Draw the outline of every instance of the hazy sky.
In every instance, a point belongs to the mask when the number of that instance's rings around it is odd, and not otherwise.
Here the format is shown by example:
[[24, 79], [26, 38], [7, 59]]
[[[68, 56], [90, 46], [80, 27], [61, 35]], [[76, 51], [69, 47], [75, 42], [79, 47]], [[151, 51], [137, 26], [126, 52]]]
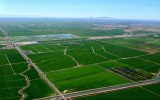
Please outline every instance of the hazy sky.
[[21, 17], [30, 16], [50, 17], [98, 17], [111, 17], [115, 18], [132, 19], [145, 19], [160, 20], [160, 0], [0, 0], [0, 16], [23, 16]]

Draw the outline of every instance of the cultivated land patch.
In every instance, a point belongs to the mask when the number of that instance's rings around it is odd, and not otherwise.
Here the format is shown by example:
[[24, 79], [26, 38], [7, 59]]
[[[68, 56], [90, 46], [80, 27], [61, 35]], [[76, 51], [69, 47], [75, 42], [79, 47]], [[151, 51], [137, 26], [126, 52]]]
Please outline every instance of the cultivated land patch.
[[106, 40], [106, 42], [112, 43], [118, 45], [127, 47], [142, 51], [147, 52], [152, 54], [156, 53], [160, 51], [160, 47], [159, 49], [160, 44], [159, 39], [154, 38], [150, 37], [146, 37], [140, 38], [141, 37], [138, 37], [134, 38], [120, 39], [114, 39]]
[[33, 45], [21, 46], [21, 48], [25, 51], [32, 51], [34, 53], [40, 53], [51, 52], [58, 51], [62, 51], [66, 48], [57, 44], [49, 43], [43, 44], [45, 43], [41, 44], [43, 43], [40, 44]]
[[144, 86], [144, 88], [155, 93], [156, 95], [157, 93], [160, 97], [160, 88], [159, 90], [160, 86], [160, 83], [155, 84], [146, 86]]
[[90, 64], [101, 62], [108, 61], [109, 59], [103, 57], [97, 54], [96, 54], [91, 50], [68, 50], [67, 53], [68, 54], [75, 58], [81, 65], [85, 65]]
[[150, 55], [139, 57], [141, 58], [152, 62], [160, 64], [160, 55], [156, 54], [152, 54], [154, 55]]
[[3, 65], [5, 66], [0, 66], [1, 71], [0, 69], [0, 75], [2, 75], [13, 74], [14, 73], [10, 65]]
[[[69, 20], [64, 19], [60, 20], [59, 19], [39, 20], [33, 21], [35, 20], [28, 19], [25, 22], [17, 19], [13, 21], [3, 19], [0, 24], [0, 28], [2, 28], [9, 35], [10, 39], [17, 41], [32, 41], [36, 40], [37, 44], [33, 44], [21, 46], [21, 48], [25, 54], [29, 57], [60, 90], [60, 91], [65, 93], [70, 92], [83, 90], [129, 83], [130, 81], [119, 74], [110, 70], [113, 69], [118, 69], [125, 73], [125, 70], [128, 76], [128, 71], [133, 72], [139, 70], [144, 73], [155, 75], [156, 72], [160, 69], [159, 64], [160, 48], [159, 35], [154, 32], [155, 34], [149, 36], [141, 37], [134, 37], [126, 38], [125, 36], [131, 33], [132, 34], [146, 34], [153, 33], [150, 31], [144, 31], [143, 24], [145, 23], [139, 24], [134, 26], [135, 23], [126, 23], [122, 25], [116, 24], [109, 21], [102, 20], [77, 20], [73, 19]], [[19, 100], [22, 96], [17, 92], [21, 89], [26, 86], [26, 81], [24, 77], [19, 74], [27, 70], [28, 66], [27, 62], [23, 58], [16, 50], [11, 49], [3, 50], [1, 49], [2, 45], [0, 43], [0, 100]], [[82, 98], [84, 100], [96, 100], [100, 99], [104, 100], [108, 99], [115, 100], [159, 100], [159, 92], [160, 94], [159, 84], [152, 85], [113, 92], [95, 96]], [[45, 81], [43, 81], [35, 69], [31, 65], [31, 69], [24, 73], [29, 78], [30, 86], [23, 92], [27, 93], [27, 100], [42, 98], [48, 96], [55, 95], [53, 91]], [[122, 38], [98, 40], [89, 40], [90, 37], [97, 38], [97, 36], [104, 37], [108, 36], [110, 37], [119, 35], [123, 37]], [[0, 42], [2, 43], [6, 41], [5, 35], [0, 30]], [[132, 25], [134, 31], [128, 31], [126, 34], [125, 30], [131, 27]], [[147, 23], [147, 29], [151, 27]], [[155, 24], [156, 28], [159, 28], [158, 24]], [[84, 37], [80, 39], [79, 36]]]
[[[113, 44], [107, 42], [92, 40], [69, 40], [67, 41], [63, 41], [47, 42], [43, 42], [40, 44], [25, 46], [27, 47], [26, 49], [24, 45], [21, 49], [25, 48], [25, 50], [31, 50], [36, 54], [28, 54], [28, 55], [32, 60], [47, 76], [57, 87], [62, 92], [69, 92], [82, 90], [96, 88], [105, 86], [109, 86], [126, 83], [122, 81], [118, 81], [118, 78], [129, 81], [121, 75], [120, 76], [113, 72], [108, 71], [112, 68], [119, 68], [123, 67], [126, 68], [130, 68], [133, 70], [139, 70], [143, 73], [150, 75], [151, 73], [155, 73], [159, 70], [160, 66], [156, 63], [149, 60], [148, 62], [147, 60], [140, 58], [146, 56], [150, 54], [144, 52], [133, 49], [123, 46], [121, 46]], [[77, 68], [76, 63], [77, 61], [80, 66], [80, 68]], [[118, 75], [117, 81], [113, 80], [113, 77], [117, 77]], [[95, 67], [98, 72], [93, 71]], [[89, 69], [90, 71], [87, 70], [88, 66], [86, 65], [89, 65]], [[98, 69], [97, 67], [96, 65], [98, 65]], [[76, 74], [74, 73], [77, 72]]]
[[0, 57], [0, 65], [3, 65], [8, 64], [8, 59], [7, 61], [6, 55], [1, 54]]
[[117, 61], [109, 61], [107, 62], [106, 62], [98, 64], [100, 66], [107, 69], [111, 68], [120, 67], [130, 67], [130, 66], [121, 62]]
[[20, 95], [18, 94], [18, 90], [22, 88], [21, 87], [25, 85], [25, 82], [24, 77], [17, 75], [9, 74], [11, 75], [0, 75], [0, 85], [1, 83], [0, 87], [1, 85], [0, 90], [0, 100], [16, 100], [20, 99]]
[[[32, 60], [47, 76], [56, 86], [61, 92], [70, 92], [83, 90], [102, 87], [106, 86], [110, 86], [130, 82], [127, 79], [120, 75], [120, 76], [114, 73], [115, 72], [111, 72], [107, 69], [121, 67], [127, 67], [136, 70], [140, 70], [151, 73], [155, 73], [160, 69], [159, 65], [149, 60], [148, 62], [147, 60], [140, 58], [143, 57], [150, 54], [148, 54], [144, 52], [133, 49], [123, 46], [116, 45], [109, 42], [98, 41], [92, 40], [68, 40], [66, 41], [45, 42], [41, 42], [40, 44], [26, 46], [22, 46], [22, 49], [27, 50], [25, 51], [30, 50], [34, 52], [34, 54], [28, 54], [28, 55]], [[75, 61], [79, 62], [80, 68], [76, 68], [76, 63]], [[91, 66], [86, 66], [86, 65], [90, 65]]]
[[57, 43], [58, 44], [45, 44], [41, 45], [43, 46], [49, 50], [50, 51], [57, 51], [64, 50], [66, 48], [62, 46]]
[[37, 53], [39, 52], [32, 47], [33, 46], [28, 45], [26, 46], [21, 46], [21, 50], [22, 49], [25, 51], [32, 51], [33, 53]]
[[94, 66], [87, 66], [85, 67], [75, 68], [61, 71], [51, 72], [47, 73], [47, 77], [57, 86], [59, 90], [63, 92], [68, 91], [66, 92], [78, 91], [87, 89], [98, 88], [106, 86], [110, 86], [115, 85], [127, 83], [130, 81], [126, 79], [113, 73], [109, 71], [107, 71], [100, 67]]
[[35, 45], [30, 47], [32, 48], [39, 53], [43, 52], [47, 52], [52, 51], [48, 49], [41, 45]]
[[148, 53], [146, 53], [141, 51], [139, 51], [125, 47], [120, 46], [105, 42], [99, 41], [97, 41], [98, 43], [104, 47], [107, 52], [108, 50], [108, 52], [123, 58], [131, 57], [143, 55]]
[[30, 84], [29, 88], [27, 88], [24, 92], [29, 95], [27, 97], [26, 99], [29, 100], [39, 98], [46, 97], [52, 95], [54, 95], [54, 91], [49, 87], [49, 85], [44, 82], [36, 71], [32, 66], [31, 69], [25, 74], [28, 76], [30, 80], [31, 86]]
[[118, 60], [118, 61], [128, 65], [132, 67], [137, 69], [141, 69], [148, 72], [153, 73], [159, 72], [158, 71], [160, 68], [160, 66], [159, 65], [152, 62], [143, 60], [143, 59], [136, 58], [132, 58], [130, 59]]
[[16, 63], [25, 62], [24, 58], [19, 54], [7, 54], [7, 57], [10, 63]]
[[4, 50], [0, 50], [0, 54], [18, 54], [18, 52], [16, 50], [12, 49], [2, 49]]
[[69, 57], [64, 55], [64, 51], [59, 51], [61, 52], [54, 52], [44, 53], [29, 55], [29, 56], [36, 64], [37, 65], [38, 65], [41, 70], [45, 72], [59, 70], [68, 68], [75, 67], [76, 65], [76, 63]]
[[[17, 100], [21, 98], [21, 95], [17, 92], [21, 89], [25, 86], [26, 86], [26, 81], [24, 77], [19, 75], [21, 74], [20, 73], [26, 70], [28, 65], [21, 55], [16, 51], [12, 49], [8, 50], [0, 50], [0, 85], [0, 100]], [[37, 98], [47, 96], [54, 94], [54, 93], [48, 85], [43, 81], [35, 70], [33, 71], [32, 72], [33, 68], [31, 68], [31, 72], [26, 73], [29, 78], [31, 82], [31, 89], [29, 86], [29, 90], [26, 92], [28, 97], [26, 98], [29, 100], [35, 98]], [[35, 83], [36, 82], [32, 81], [33, 77], [36, 77], [36, 79], [41, 80], [37, 83], [40, 85], [34, 85]], [[31, 91], [33, 91], [33, 89], [35, 94], [32, 93], [33, 92], [28, 92]], [[41, 91], [39, 90], [45, 90], [45, 92]], [[35, 93], [40, 93], [37, 94]], [[43, 86], [45, 87], [42, 87]]]
[[12, 67], [15, 73], [18, 73], [16, 74], [23, 72], [25, 70], [27, 70], [28, 63], [24, 62], [26, 63], [20, 63], [12, 64]]
[[53, 95], [54, 92], [53, 91], [48, 85], [49, 84], [46, 84], [43, 80], [39, 78], [39, 79], [32, 80], [30, 81], [31, 83], [30, 87], [23, 92], [27, 93], [29, 96], [28, 95], [27, 100], [29, 100], [39, 98], [45, 97]]

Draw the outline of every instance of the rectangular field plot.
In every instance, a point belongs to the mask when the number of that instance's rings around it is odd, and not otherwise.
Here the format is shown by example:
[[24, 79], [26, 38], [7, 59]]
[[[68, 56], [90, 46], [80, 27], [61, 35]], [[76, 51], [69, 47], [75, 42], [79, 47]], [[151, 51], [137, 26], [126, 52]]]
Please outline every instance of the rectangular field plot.
[[74, 100], [159, 100], [160, 98], [159, 96], [155, 95], [155, 94], [141, 88], [130, 88], [132, 89], [121, 90], [113, 92], [101, 94], [96, 95], [92, 96], [84, 97], [76, 99]]
[[5, 89], [1, 89], [0, 92], [0, 100], [20, 100], [21, 96], [19, 95], [17, 91], [21, 88], [7, 88]]
[[7, 54], [7, 57], [10, 63], [14, 63], [25, 62], [25, 59], [19, 54]]
[[0, 65], [9, 64], [8, 61], [6, 57], [6, 55], [0, 55]]
[[20, 73], [27, 69], [28, 63], [19, 63], [17, 64], [12, 64], [12, 67], [15, 73]]
[[56, 57], [56, 58], [49, 61], [44, 62], [40, 63], [37, 63], [37, 64], [42, 71], [46, 72], [58, 70], [69, 68], [77, 66], [76, 65], [76, 63], [70, 58], [66, 56], [62, 55], [58, 57]]
[[114, 60], [120, 58], [118, 56], [108, 53], [105, 52], [101, 49], [93, 49], [96, 51], [94, 52], [105, 57], [110, 60]]
[[88, 40], [84, 41], [80, 41], [74, 42], [68, 42], [64, 44], [60, 44], [67, 47], [69, 48], [67, 49], [74, 50], [89, 50], [93, 47], [92, 46], [96, 47], [98, 45], [94, 43], [93, 43]]
[[129, 67], [129, 65], [122, 63], [118, 61], [109, 61], [107, 62], [106, 62], [98, 64], [100, 66], [107, 69], [111, 68], [120, 67]]
[[12, 80], [14, 81], [6, 80], [8, 81], [4, 81], [0, 82], [1, 88], [1, 89], [12, 88], [21, 88], [25, 86], [26, 82], [25, 80]]
[[91, 64], [96, 63], [107, 61], [110, 59], [104, 58], [102, 56], [95, 54], [94, 54], [92, 50], [69, 50], [68, 49], [67, 54], [75, 58], [79, 63], [81, 65]]
[[154, 55], [149, 55], [140, 57], [140, 58], [151, 61], [157, 63], [159, 63], [160, 65], [160, 55], [156, 54], [152, 54]]
[[48, 52], [50, 53], [46, 53], [32, 54], [28, 55], [29, 59], [30, 57], [34, 63], [44, 62], [45, 61], [56, 58], [56, 56], [62, 55], [64, 53], [62, 52]]
[[29, 56], [38, 66], [41, 70], [45, 72], [57, 70], [69, 68], [77, 66], [76, 65], [76, 63], [69, 57], [64, 55], [64, 52], [53, 52], [51, 53], [38, 54], [30, 55]]
[[62, 46], [61, 47], [58, 43], [56, 44], [45, 44], [41, 45], [43, 46], [49, 50], [50, 51], [57, 51], [64, 50], [66, 48]]
[[114, 60], [119, 58], [121, 58], [117, 56], [112, 54], [112, 53], [107, 52], [107, 49], [106, 51], [104, 47], [99, 45], [100, 46], [93, 46], [92, 48], [94, 49], [95, 53], [99, 54], [100, 55], [105, 57], [110, 60]]
[[18, 52], [16, 50], [12, 49], [3, 49], [5, 50], [0, 50], [0, 55], [3, 54], [17, 54]]
[[155, 84], [146, 86], [144, 86], [144, 88], [157, 94], [160, 95], [160, 83]]
[[23, 77], [19, 75], [14, 75], [10, 74], [12, 75], [0, 75], [0, 82], [9, 81], [15, 81], [20, 80], [24, 80], [24, 77]]
[[66, 48], [62, 46], [61, 46], [57, 44], [58, 45], [54, 44], [50, 44], [46, 43], [48, 44], [41, 44], [31, 45], [25, 46], [21, 46], [21, 50], [22, 49], [25, 51], [32, 51], [34, 53], [40, 53], [51, 52], [58, 51], [62, 51]]
[[129, 57], [137, 56], [146, 54], [148, 53], [143, 52], [128, 48], [119, 46], [116, 45], [103, 42], [97, 42], [104, 47], [106, 51], [110, 53], [124, 58]]
[[3, 65], [5, 66], [0, 66], [0, 75], [13, 74], [14, 74], [14, 73], [10, 65]]
[[32, 45], [31, 48], [32, 48], [39, 53], [44, 52], [49, 52], [52, 51], [47, 48], [41, 45]]
[[25, 86], [26, 82], [24, 78], [25, 77], [22, 77], [18, 75], [0, 75], [0, 100], [2, 99], [3, 100], [8, 100], [6, 99], [10, 100], [14, 99], [12, 100], [16, 99], [15, 100], [18, 98], [19, 99], [21, 95], [19, 93], [18, 95], [18, 90], [19, 90], [23, 87]]
[[69, 92], [82, 90], [96, 88], [107, 86], [117, 85], [119, 84], [128, 83], [129, 81], [109, 71], [107, 71], [99, 67], [95, 66], [87, 66], [85, 67], [75, 68], [61, 71], [51, 72], [47, 73], [47, 77], [57, 86], [60, 91], [65, 91]]
[[151, 62], [136, 58], [133, 58], [129, 59], [119, 60], [119, 62], [121, 62], [130, 66], [134, 68], [142, 69], [143, 70], [148, 72], [155, 73], [159, 70], [160, 66], [157, 64]]
[[107, 42], [115, 44], [122, 46], [123, 46], [131, 48], [145, 52], [152, 53], [150, 54], [156, 53], [160, 51], [160, 43], [158, 38], [154, 38], [154, 39], [151, 37], [142, 37], [144, 38], [138, 37], [133, 37], [135, 38], [120, 39], [112, 39], [105, 41]]
[[31, 68], [27, 73], [24, 73], [28, 76], [30, 80], [40, 79], [40, 77], [38, 73], [39, 72], [35, 72], [37, 71], [32, 67]]
[[33, 48], [31, 48], [33, 47], [29, 45], [27, 46], [21, 46], [20, 48], [24, 51], [32, 51], [34, 53], [38, 53], [38, 51]]
[[14, 75], [13, 69], [12, 69], [10, 65], [5, 65], [7, 66], [0, 66], [0, 70], [1, 68], [0, 73], [0, 100], [2, 99], [3, 100], [8, 100], [6, 99], [10, 100], [19, 99], [21, 95], [19, 93], [18, 95], [18, 90], [19, 90], [23, 87], [24, 87], [26, 83], [26, 79], [25, 81], [24, 77], [18, 75]]

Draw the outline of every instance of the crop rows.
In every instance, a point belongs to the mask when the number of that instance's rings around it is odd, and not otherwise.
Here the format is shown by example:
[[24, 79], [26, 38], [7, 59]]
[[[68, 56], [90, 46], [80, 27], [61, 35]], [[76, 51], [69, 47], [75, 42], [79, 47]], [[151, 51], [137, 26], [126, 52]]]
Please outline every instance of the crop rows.
[[[21, 96], [18, 92], [20, 89], [26, 85], [26, 81], [24, 77], [20, 76], [20, 73], [26, 70], [28, 65], [22, 57], [17, 51], [13, 50], [0, 50], [0, 70], [0, 98], [1, 100], [5, 100], [9, 99], [16, 100], [21, 98]], [[37, 72], [32, 68], [33, 71], [31, 72], [25, 73], [28, 75], [31, 82], [31, 87], [29, 87], [26, 91], [28, 92], [26, 92], [28, 96], [27, 98], [28, 100], [36, 98], [38, 98], [51, 95], [53, 92], [47, 84], [42, 80], [38, 74], [36, 74]], [[31, 80], [35, 80], [31, 77], [36, 77], [37, 82]], [[46, 90], [45, 92], [43, 91], [39, 91], [40, 89], [42, 90]], [[30, 92], [34, 90], [34, 93]], [[39, 92], [39, 94], [35, 94], [38, 92]], [[35, 83], [39, 82], [38, 83], [38, 84]], [[40, 94], [42, 95], [39, 95]]]
[[136, 100], [134, 99], [139, 100], [159, 100], [160, 98], [158, 95], [160, 95], [160, 91], [158, 87], [160, 86], [160, 84], [152, 84], [154, 85], [150, 85], [142, 87], [138, 87], [129, 89], [121, 90], [113, 92], [101, 94], [89, 96], [88, 97], [84, 97], [75, 99], [76, 100], [96, 100], [100, 99], [103, 100], [107, 98], [107, 99], [114, 100]]
[[123, 76], [131, 80], [136, 81], [145, 80], [154, 78], [153, 77], [153, 75], [148, 73], [142, 72], [144, 71], [134, 70], [127, 67], [117, 67], [115, 68], [111, 68], [110, 70]]

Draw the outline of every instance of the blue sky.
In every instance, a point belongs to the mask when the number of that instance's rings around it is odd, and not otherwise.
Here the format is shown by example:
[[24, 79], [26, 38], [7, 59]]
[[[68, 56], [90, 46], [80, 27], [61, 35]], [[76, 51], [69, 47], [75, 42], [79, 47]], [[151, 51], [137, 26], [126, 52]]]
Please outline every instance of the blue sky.
[[0, 0], [0, 16], [19, 16], [23, 17], [28, 16], [41, 17], [92, 17], [109, 17], [125, 19], [145, 19], [156, 20], [160, 20], [160, 0]]

